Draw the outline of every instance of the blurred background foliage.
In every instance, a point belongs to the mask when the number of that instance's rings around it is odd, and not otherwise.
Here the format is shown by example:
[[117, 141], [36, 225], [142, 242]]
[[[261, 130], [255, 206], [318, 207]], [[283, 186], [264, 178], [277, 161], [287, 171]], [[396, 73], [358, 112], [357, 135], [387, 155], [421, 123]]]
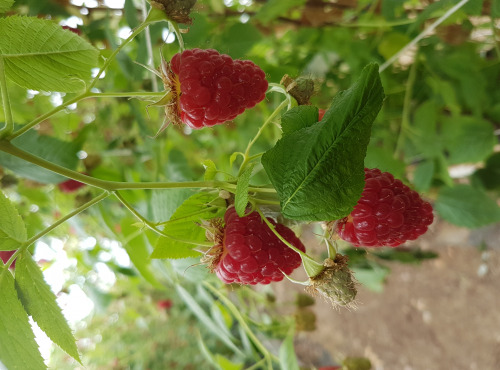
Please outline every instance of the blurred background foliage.
[[[136, 221], [117, 201], [109, 199], [59, 228], [35, 247], [35, 253], [75, 328], [86, 368], [135, 369], [192, 369], [209, 368], [237, 369], [254, 365], [262, 358], [282, 354], [294, 358], [292, 348], [285, 339], [300, 318], [292, 309], [284, 316], [274, 307], [272, 286], [256, 291], [243, 287], [224, 287], [194, 259], [170, 261], [148, 259], [158, 236], [135, 225]], [[399, 56], [381, 75], [387, 97], [375, 123], [365, 165], [391, 172], [432, 201], [439, 217], [458, 226], [474, 228], [500, 222], [499, 196], [500, 192], [500, 51], [499, 44], [500, 0], [470, 0], [413, 48]], [[309, 77], [316, 83], [312, 104], [325, 109], [338, 91], [348, 88], [368, 62], [384, 63], [457, 2], [453, 1], [393, 0], [369, 1], [363, 0], [199, 0], [194, 9], [192, 26], [181, 25], [186, 47], [214, 48], [233, 57], [251, 59], [263, 68], [270, 82], [279, 83], [284, 74]], [[203, 162], [210, 158], [226, 176], [235, 176], [238, 161], [230, 161], [231, 153], [242, 150], [283, 97], [270, 92], [264, 102], [224, 126], [192, 132], [184, 127], [170, 127], [154, 138], [163, 121], [163, 109], [148, 102], [123, 98], [87, 99], [44, 121], [34, 130], [14, 141], [44, 158], [102, 179], [121, 181], [179, 181], [203, 179]], [[141, 0], [17, 0], [11, 12], [52, 19], [58, 23], [76, 28], [106, 56], [140, 23], [146, 3]], [[92, 197], [94, 190], [86, 186], [71, 194], [60, 192], [56, 185], [65, 179], [0, 153], [1, 186], [16, 203], [31, 236]], [[148, 64], [148, 39], [143, 33], [121, 52], [96, 87], [103, 92], [145, 91], [162, 90], [161, 82], [140, 64]], [[417, 262], [437, 255], [420, 251], [416, 242], [408, 248], [373, 253], [345, 248], [358, 279], [372, 290], [381, 290], [389, 269], [388, 261]], [[168, 220], [178, 206], [193, 193], [189, 190], [140, 190], [123, 193], [143, 216], [156, 223]], [[17, 124], [24, 124], [68, 99], [64, 94], [28, 91], [9, 83], [13, 113]], [[164, 22], [149, 27], [155, 67], [179, 51], [175, 37]], [[255, 146], [255, 152], [267, 151], [280, 136], [278, 125], [267, 129]], [[53, 368], [77, 368], [77, 364], [53, 347], [49, 363]], [[251, 181], [257, 185], [269, 182], [261, 166]], [[255, 344], [248, 331], [254, 331], [267, 352]], [[71, 302], [79, 301], [80, 313], [71, 315]], [[215, 292], [232, 298], [227, 303]], [[238, 306], [237, 314], [231, 310], [231, 301]], [[294, 297], [290, 297], [290, 307], [295, 308]]]

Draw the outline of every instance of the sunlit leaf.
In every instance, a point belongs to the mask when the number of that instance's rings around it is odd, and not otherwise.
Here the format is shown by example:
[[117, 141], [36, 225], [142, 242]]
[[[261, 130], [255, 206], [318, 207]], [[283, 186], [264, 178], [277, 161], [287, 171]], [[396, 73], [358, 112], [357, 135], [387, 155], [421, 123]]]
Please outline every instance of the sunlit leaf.
[[21, 300], [27, 312], [47, 335], [50, 339], [76, 360], [81, 362], [75, 340], [66, 320], [62, 313], [61, 309], [56, 302], [56, 297], [45, 281], [42, 272], [29, 253], [25, 251], [16, 259], [15, 280], [17, 289]]
[[97, 64], [98, 51], [85, 40], [74, 33], [63, 29], [57, 24], [51, 21], [34, 17], [27, 17], [14, 16], [0, 19], [0, 57], [4, 58], [6, 74], [14, 82], [26, 88], [45, 91], [78, 92], [85, 88], [86, 82], [90, 80], [90, 72]]
[[[18, 297], [15, 287], [14, 279], [9, 271], [0, 269], [0, 365], [3, 364], [6, 369], [31, 369], [29, 370], [47, 369], [38, 350], [38, 346], [35, 341], [28, 317]], [[4, 265], [0, 260], [0, 266]]]
[[14, 250], [19, 248], [21, 244], [27, 240], [27, 234], [25, 225], [17, 210], [8, 198], [0, 190], [0, 250]]

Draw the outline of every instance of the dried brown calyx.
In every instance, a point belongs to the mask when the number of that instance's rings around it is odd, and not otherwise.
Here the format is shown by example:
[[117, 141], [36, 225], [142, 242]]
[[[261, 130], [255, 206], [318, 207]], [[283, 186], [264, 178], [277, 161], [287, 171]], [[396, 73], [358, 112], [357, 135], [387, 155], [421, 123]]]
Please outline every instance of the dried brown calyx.
[[292, 78], [288, 75], [284, 75], [280, 82], [281, 84], [285, 86], [287, 92], [294, 97], [299, 105], [308, 105], [311, 97], [314, 93], [314, 84], [313, 80], [303, 77], [299, 77], [295, 79]]
[[314, 295], [318, 293], [331, 302], [334, 307], [339, 306], [350, 308], [356, 307], [355, 300], [357, 294], [356, 283], [351, 271], [348, 266], [348, 257], [337, 253], [334, 260], [329, 258], [325, 259], [324, 264], [325, 269], [318, 275], [309, 279], [309, 286], [305, 288], [310, 294]]
[[178, 23], [189, 24], [193, 23], [190, 17], [191, 10], [195, 4], [197, 0], [151, 0], [151, 5], [156, 8], [162, 10], [166, 14], [169, 19]]
[[180, 88], [180, 83], [176, 74], [172, 70], [169, 62], [162, 60], [160, 70], [161, 77], [166, 91], [168, 92], [161, 101], [156, 103], [155, 105], [165, 105], [166, 122], [175, 124], [179, 125], [183, 123], [180, 118], [181, 113], [179, 103], [179, 98], [181, 93]]
[[208, 251], [206, 251], [200, 262], [207, 265], [207, 268], [212, 272], [214, 272], [215, 268], [218, 264], [221, 258], [223, 253], [224, 226], [224, 222], [221, 218], [217, 218], [212, 220], [204, 222], [202, 226], [205, 230], [206, 238], [214, 244]]

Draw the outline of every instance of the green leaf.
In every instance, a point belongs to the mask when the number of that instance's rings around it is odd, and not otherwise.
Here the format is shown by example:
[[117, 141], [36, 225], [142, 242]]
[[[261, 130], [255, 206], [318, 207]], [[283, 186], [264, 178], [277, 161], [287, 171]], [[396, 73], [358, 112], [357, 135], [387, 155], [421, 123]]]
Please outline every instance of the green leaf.
[[492, 0], [491, 5], [491, 16], [492, 18], [496, 18], [500, 17], [500, 0]]
[[473, 117], [467, 117], [463, 116], [459, 117], [448, 118], [443, 121], [442, 128], [442, 132], [444, 140], [444, 145], [449, 153], [448, 163], [455, 164], [466, 162], [476, 162], [481, 161], [487, 157], [493, 152], [493, 148], [497, 142], [493, 127], [491, 123], [485, 120]]
[[[31, 130], [12, 141], [15, 146], [41, 158], [69, 169], [74, 170], [77, 166], [79, 160], [77, 154], [81, 147], [81, 141], [77, 140], [70, 142], [63, 141], [55, 138], [43, 135], [39, 135], [36, 131]], [[18, 175], [41, 183], [58, 183], [67, 180], [66, 178], [9, 154], [0, 151], [0, 166], [6, 167], [14, 172]]]
[[309, 127], [318, 122], [318, 108], [314, 106], [299, 106], [291, 109], [283, 114], [281, 118], [281, 124], [283, 135], [284, 136], [299, 130], [303, 128]]
[[17, 250], [21, 244], [27, 240], [27, 234], [25, 225], [17, 210], [8, 198], [0, 190], [0, 251]]
[[214, 179], [217, 173], [217, 169], [215, 164], [212, 160], [208, 159], [206, 161], [205, 159], [202, 163], [205, 169], [204, 179], [205, 181], [209, 181]]
[[411, 249], [399, 248], [386, 248], [379, 252], [373, 252], [373, 254], [379, 258], [384, 260], [397, 261], [403, 263], [413, 263], [418, 264], [425, 260], [429, 259], [433, 259], [439, 256], [437, 253], [430, 251], [424, 251], [420, 249], [416, 248]]
[[434, 205], [435, 209], [442, 218], [456, 225], [472, 228], [476, 228], [500, 221], [500, 207], [487, 194], [480, 190], [467, 185], [456, 185], [458, 186], [442, 188]]
[[215, 354], [215, 360], [220, 368], [222, 370], [238, 370], [242, 369], [243, 365], [242, 363], [235, 363], [231, 361], [225, 357], [219, 354]]
[[97, 65], [98, 50], [82, 38], [72, 32], [63, 29], [57, 24], [52, 21], [33, 17], [12, 16], [7, 18], [0, 19], [0, 57], [4, 58], [6, 74], [13, 81], [21, 86], [29, 89], [45, 91], [78, 92], [84, 90], [86, 82], [90, 80], [90, 70]]
[[394, 177], [402, 179], [405, 178], [406, 166], [404, 162], [399, 159], [394, 158], [392, 151], [385, 147], [381, 147], [374, 145], [370, 144], [367, 149], [366, 157], [364, 163], [366, 168], [377, 168], [384, 172], [389, 172], [394, 175]]
[[416, 109], [413, 120], [413, 127], [417, 135], [411, 136], [411, 137], [416, 148], [425, 156], [431, 158], [437, 156], [442, 150], [441, 138], [438, 137], [437, 130], [437, 113], [439, 108], [435, 102], [430, 100], [422, 104]]
[[191, 294], [185, 289], [181, 285], [176, 285], [177, 292], [186, 305], [206, 328], [214, 335], [235, 352], [241, 355], [241, 351], [234, 343], [235, 338], [230, 334], [220, 329], [218, 325], [213, 321], [203, 308]]
[[478, 170], [474, 173], [474, 177], [480, 180], [482, 184], [485, 188], [489, 190], [494, 189], [500, 189], [500, 151], [490, 156], [486, 162], [485, 167]]
[[352, 266], [352, 270], [357, 281], [366, 287], [366, 288], [375, 292], [382, 292], [383, 290], [386, 277], [391, 273], [389, 268], [378, 263], [370, 261], [368, 261], [364, 264], [359, 266]]
[[435, 165], [434, 160], [425, 160], [417, 166], [414, 175], [413, 183], [415, 188], [418, 192], [424, 192], [428, 191], [432, 183], [432, 181], [435, 171]]
[[150, 202], [151, 210], [151, 220], [155, 222], [162, 222], [171, 218], [175, 211], [193, 192], [189, 189], [184, 189], [164, 189], [152, 190]]
[[286, 1], [280, 0], [270, 0], [265, 3], [257, 13], [255, 17], [256, 19], [265, 24], [279, 17], [284, 15], [287, 11], [294, 7], [300, 6], [305, 4], [307, 0], [290, 0]]
[[0, 365], [2, 365], [7, 369], [27, 369], [34, 370], [47, 368], [38, 350], [38, 346], [36, 342], [30, 325], [28, 316], [18, 298], [13, 277], [10, 272], [0, 269]]
[[293, 342], [294, 335], [292, 331], [286, 337], [281, 346], [279, 352], [279, 356], [280, 366], [282, 370], [299, 370], [298, 361], [295, 352]]
[[0, 0], [0, 13], [3, 13], [10, 9], [14, 3], [14, 0]]
[[151, 258], [171, 258], [175, 259], [199, 256], [199, 252], [192, 250], [196, 246], [196, 242], [206, 242], [205, 229], [198, 225], [204, 220], [209, 220], [213, 218], [222, 216], [224, 209], [217, 207], [210, 208], [209, 204], [218, 198], [218, 194], [201, 193], [197, 193], [186, 200], [175, 212], [163, 229], [164, 234], [171, 236], [172, 238], [160, 237], [152, 254]]
[[245, 215], [246, 207], [247, 207], [249, 198], [248, 193], [249, 182], [255, 165], [255, 163], [251, 163], [240, 176], [237, 183], [235, 197], [235, 208], [239, 216], [242, 217]]
[[387, 60], [395, 54], [405, 46], [411, 41], [409, 37], [405, 34], [398, 32], [394, 32], [390, 33], [387, 33], [378, 44], [377, 51], [378, 49], [379, 54], [383, 56]]
[[315, 221], [339, 219], [349, 214], [358, 200], [364, 187], [364, 159], [371, 132], [371, 126], [382, 104], [384, 95], [376, 64], [370, 64], [363, 71], [361, 76], [350, 89], [337, 94], [321, 122], [287, 134], [280, 139], [275, 146], [263, 155], [262, 163], [279, 196], [283, 215], [290, 219]]
[[[249, 23], [242, 23], [238, 22], [232, 26], [225, 29], [224, 33], [220, 36], [220, 41], [218, 48], [222, 50], [233, 58], [236, 59], [245, 57], [247, 52], [262, 38], [260, 31], [256, 27]], [[203, 35], [203, 40], [206, 40], [206, 34]]]
[[20, 298], [27, 312], [50, 339], [76, 360], [81, 363], [77, 347], [71, 330], [59, 307], [56, 302], [56, 297], [45, 281], [42, 272], [29, 253], [25, 251], [18, 257], [16, 262], [15, 277], [16, 287]]
[[140, 230], [133, 226], [133, 225], [136, 220], [131, 218], [126, 218], [121, 221], [121, 233], [124, 239], [122, 243], [123, 248], [125, 249], [135, 267], [144, 278], [155, 287], [159, 289], [163, 289], [163, 286], [156, 278], [150, 267], [150, 256], [152, 248], [144, 231]]

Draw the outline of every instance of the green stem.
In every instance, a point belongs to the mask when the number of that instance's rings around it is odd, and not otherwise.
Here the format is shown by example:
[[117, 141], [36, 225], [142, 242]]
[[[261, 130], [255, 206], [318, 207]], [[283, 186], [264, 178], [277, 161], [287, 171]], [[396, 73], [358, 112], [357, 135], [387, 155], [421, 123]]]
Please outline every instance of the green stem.
[[243, 172], [247, 164], [251, 159], [252, 157], [249, 156], [249, 153], [252, 147], [260, 136], [265, 128], [269, 125], [284, 107], [288, 104], [288, 100], [284, 100], [273, 112], [259, 129], [257, 133], [253, 139], [249, 143], [245, 151], [244, 155], [244, 159], [240, 167], [238, 176]]
[[18, 130], [13, 133], [8, 138], [9, 141], [23, 134], [41, 122], [49, 118], [59, 112], [65, 108], [70, 105], [78, 102], [91, 96], [91, 93], [85, 92], [65, 102], [57, 107], [33, 120]]
[[286, 246], [290, 248], [300, 255], [304, 265], [304, 269], [305, 269], [308, 276], [312, 277], [316, 276], [324, 270], [324, 266], [316, 261], [311, 257], [304, 252], [297, 248], [286, 240], [284, 237], [279, 234], [272, 223], [263, 214], [259, 208], [256, 208], [256, 210], [260, 215], [262, 219], [276, 236], [277, 236], [279, 240], [283, 242]]
[[50, 111], [40, 116], [28, 123], [8, 137], [8, 140], [11, 140], [23, 134], [41, 122], [51, 117], [64, 109], [70, 105], [78, 102], [85, 99], [92, 98], [108, 98], [127, 97], [131, 98], [150, 97], [161, 97], [166, 94], [163, 92], [129, 92], [95, 93], [87, 91], [71, 99], [56, 107]]
[[164, 237], [175, 241], [194, 245], [199, 246], [203, 246], [212, 247], [213, 243], [208, 242], [194, 241], [190, 240], [186, 240], [174, 237], [164, 233], [160, 230], [156, 228], [154, 224], [145, 218], [138, 212], [124, 199], [122, 195], [115, 191], [114, 194], [119, 201], [137, 218], [147, 227], [159, 235]]
[[168, 224], [170, 224], [178, 222], [182, 222], [186, 219], [194, 216], [215, 210], [220, 207], [216, 206], [210, 206], [201, 210], [190, 213], [185, 215], [185, 216], [166, 221], [154, 223], [153, 225], [156, 226], [160, 226]]
[[410, 116], [411, 102], [413, 94], [413, 88], [416, 80], [417, 72], [418, 56], [418, 52], [415, 57], [414, 62], [410, 68], [409, 75], [406, 86], [406, 90], [403, 104], [403, 108], [401, 125], [399, 134], [396, 145], [394, 156], [398, 159], [401, 154], [401, 151], [405, 141], [406, 132], [410, 130]]
[[130, 98], [151, 97], [162, 97], [165, 95], [165, 91], [160, 91], [162, 92], [122, 92], [100, 93], [90, 93], [89, 97], [104, 98], [111, 98], [126, 97]]
[[241, 314], [239, 309], [224, 295], [215, 288], [210, 284], [206, 282], [201, 283], [207, 288], [222, 301], [231, 312], [247, 334], [254, 344], [260, 351], [262, 353], [268, 364], [268, 368], [272, 370], [272, 358], [273, 356], [255, 335], [248, 325], [246, 321]]
[[493, 16], [493, 6], [492, 4], [491, 9], [490, 24], [492, 31], [492, 36], [494, 44], [495, 49], [497, 54], [497, 58], [500, 58], [500, 53], [499, 40], [498, 42], [496, 36], [497, 28], [496, 30], [495, 20]]
[[[71, 218], [104, 199], [110, 195], [110, 192], [105, 191], [98, 196], [74, 210], [70, 213], [57, 221], [51, 225], [23, 243], [20, 247], [10, 258], [5, 265], [6, 269], [10, 266], [20, 253], [21, 253], [25, 250], [32, 244], [50, 232], [57, 227]], [[0, 278], [0, 280], [5, 272], [4, 270]]]
[[14, 123], [7, 86], [6, 80], [4, 59], [0, 55], [0, 90], [1, 94], [4, 113], [5, 121], [5, 125], [0, 131], [0, 138], [7, 136], [14, 131]]
[[445, 14], [439, 18], [402, 48], [379, 67], [379, 73], [381, 73], [386, 69], [394, 62], [399, 59], [399, 57], [425, 37], [433, 32], [438, 26], [469, 1], [470, 0], [461, 0], [461, 1], [448, 10]]
[[86, 91], [88, 92], [95, 86], [103, 72], [106, 70], [109, 65], [114, 59], [119, 52], [139, 34], [152, 22], [146, 21], [138, 26], [126, 40], [125, 40], [116, 48], [100, 69], [94, 79], [87, 88]]
[[278, 201], [262, 199], [251, 197], [251, 201], [257, 204], [268, 205], [280, 205], [280, 202]]
[[[23, 150], [13, 145], [9, 142], [5, 140], [0, 140], [0, 150], [56, 173], [91, 186], [97, 187], [106, 190], [111, 191], [131, 189], [160, 189], [183, 188], [210, 188], [223, 189], [234, 192], [237, 185], [226, 182], [214, 180], [206, 181], [170, 182], [126, 182], [102, 180], [91, 177], [66, 168], [45, 160]], [[275, 189], [263, 188], [252, 188], [251, 190], [257, 192], [271, 192]]]

